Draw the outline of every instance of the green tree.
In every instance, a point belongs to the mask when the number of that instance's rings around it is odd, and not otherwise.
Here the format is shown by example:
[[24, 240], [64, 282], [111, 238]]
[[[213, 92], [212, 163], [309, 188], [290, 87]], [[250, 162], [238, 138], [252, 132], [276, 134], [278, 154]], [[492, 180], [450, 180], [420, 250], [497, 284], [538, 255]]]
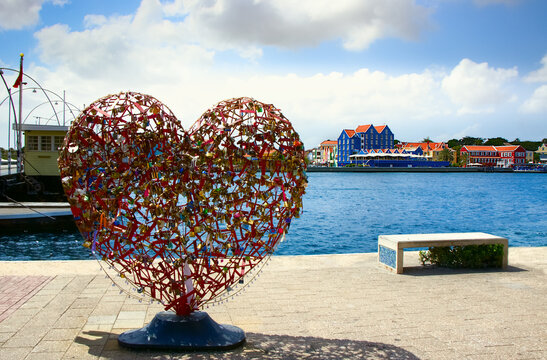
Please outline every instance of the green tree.
[[497, 138], [489, 138], [484, 144], [484, 145], [501, 146], [508, 142], [508, 140], [504, 138], [500, 137], [495, 137]]
[[434, 142], [428, 137], [425, 138], [421, 141], [424, 143], [429, 143]]
[[460, 149], [462, 148], [460, 146], [460, 148], [456, 150], [454, 156], [455, 156], [454, 165], [460, 167], [462, 167], [467, 164], [467, 157], [468, 159], [467, 153], [462, 153]]
[[442, 161], [447, 161], [452, 162], [454, 158], [453, 151], [452, 151], [449, 149], [443, 149], [439, 154], [439, 160]]
[[453, 148], [457, 147], [455, 146], [461, 146], [462, 145], [460, 140], [456, 139], [449, 139], [447, 143], [448, 147]]
[[484, 142], [485, 141], [481, 138], [472, 137], [466, 136], [461, 139], [461, 145], [482, 145]]
[[[5, 148], [0, 147], [0, 157], [3, 159], [8, 159], [8, 153], [9, 153], [8, 149], [3, 149]], [[16, 159], [17, 158], [17, 154], [16, 150], [12, 148], [11, 151], [12, 159]]]
[[540, 147], [542, 143], [537, 141], [522, 141], [517, 145], [520, 145], [525, 149], [529, 151], [535, 151]]

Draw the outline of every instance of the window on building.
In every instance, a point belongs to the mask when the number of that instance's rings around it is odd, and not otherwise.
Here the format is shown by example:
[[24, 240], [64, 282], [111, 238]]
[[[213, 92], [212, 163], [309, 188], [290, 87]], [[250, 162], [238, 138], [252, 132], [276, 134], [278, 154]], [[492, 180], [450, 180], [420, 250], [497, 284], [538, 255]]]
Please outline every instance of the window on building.
[[63, 136], [54, 136], [54, 149], [56, 150], [60, 150], [63, 144], [64, 138]]
[[51, 151], [52, 149], [52, 141], [51, 136], [40, 136], [40, 150], [43, 151]]
[[39, 147], [39, 143], [38, 136], [28, 136], [26, 140], [26, 150], [33, 151], [37, 151]]

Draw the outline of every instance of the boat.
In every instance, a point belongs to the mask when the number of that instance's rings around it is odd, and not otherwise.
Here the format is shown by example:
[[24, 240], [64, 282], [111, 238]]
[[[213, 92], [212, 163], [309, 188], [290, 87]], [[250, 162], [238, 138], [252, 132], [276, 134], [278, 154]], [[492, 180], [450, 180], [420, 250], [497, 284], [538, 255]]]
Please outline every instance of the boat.
[[547, 173], [547, 164], [543, 164], [531, 163], [532, 164], [527, 164], [515, 165], [512, 169], [516, 172], [539, 173]]

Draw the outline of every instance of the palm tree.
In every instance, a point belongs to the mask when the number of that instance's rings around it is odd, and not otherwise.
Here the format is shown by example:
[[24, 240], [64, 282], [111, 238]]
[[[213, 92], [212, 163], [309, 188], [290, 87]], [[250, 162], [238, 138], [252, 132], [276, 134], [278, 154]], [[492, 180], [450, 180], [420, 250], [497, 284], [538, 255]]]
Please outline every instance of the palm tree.
[[452, 162], [454, 158], [454, 156], [453, 151], [447, 148], [446, 148], [439, 152], [439, 160], [442, 161], [447, 161]]

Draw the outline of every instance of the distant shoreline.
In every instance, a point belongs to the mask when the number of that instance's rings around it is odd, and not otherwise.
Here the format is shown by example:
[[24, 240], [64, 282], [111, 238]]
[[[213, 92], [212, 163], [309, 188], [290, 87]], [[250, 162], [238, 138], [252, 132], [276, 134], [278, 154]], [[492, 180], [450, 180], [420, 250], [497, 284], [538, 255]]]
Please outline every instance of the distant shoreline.
[[492, 173], [511, 173], [516, 172], [510, 168], [470, 168], [448, 167], [441, 167], [437, 168], [429, 167], [366, 167], [320, 167], [308, 166], [307, 172], [366, 172], [364, 173], [373, 172], [420, 172], [443, 173], [485, 173], [483, 172]]

